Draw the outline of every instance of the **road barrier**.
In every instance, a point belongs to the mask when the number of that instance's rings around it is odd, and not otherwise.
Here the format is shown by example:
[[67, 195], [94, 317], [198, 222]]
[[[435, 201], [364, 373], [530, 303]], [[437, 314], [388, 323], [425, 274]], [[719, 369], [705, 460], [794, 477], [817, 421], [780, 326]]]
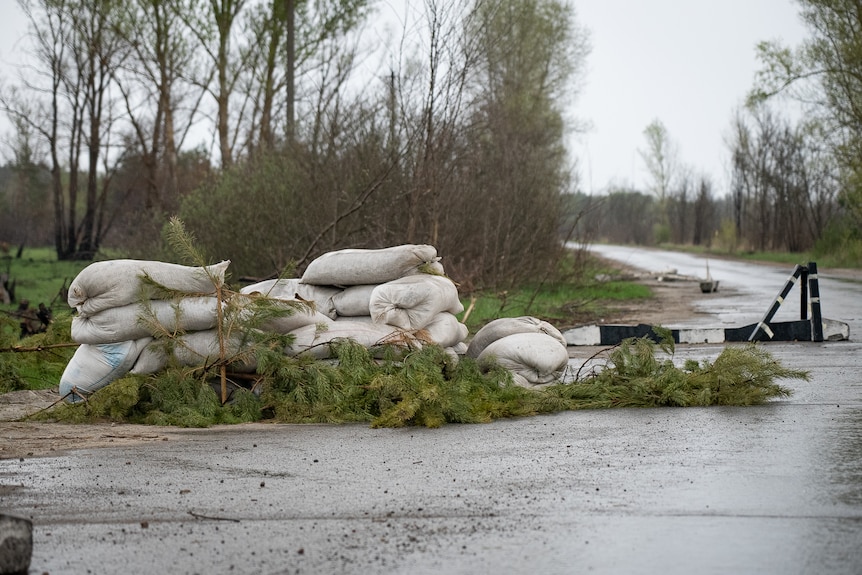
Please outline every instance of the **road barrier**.
[[[770, 341], [806, 341], [813, 342], [849, 340], [849, 325], [843, 322], [822, 318], [818, 275], [816, 262], [809, 262], [807, 266], [796, 265], [791, 275], [761, 320], [757, 323], [735, 328], [709, 328], [671, 329], [671, 335], [675, 343], [708, 343]], [[578, 346], [601, 345], [615, 345], [628, 338], [637, 337], [647, 337], [658, 342], [660, 338], [651, 324], [633, 325], [594, 325], [577, 327], [562, 332], [569, 345]], [[801, 318], [795, 321], [773, 322], [773, 318], [793, 287], [798, 283], [801, 287], [800, 300]]]

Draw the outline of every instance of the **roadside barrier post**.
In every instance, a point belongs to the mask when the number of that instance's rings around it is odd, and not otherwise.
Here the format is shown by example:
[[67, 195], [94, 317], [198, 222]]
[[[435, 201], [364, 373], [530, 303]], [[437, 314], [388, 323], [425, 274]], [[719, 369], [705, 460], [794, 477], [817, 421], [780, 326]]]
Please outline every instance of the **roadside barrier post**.
[[819, 342], [824, 341], [823, 328], [819, 288], [819, 282], [816, 262], [809, 262], [808, 267], [808, 274], [810, 295], [809, 299], [811, 311], [812, 333], [812, 341]]

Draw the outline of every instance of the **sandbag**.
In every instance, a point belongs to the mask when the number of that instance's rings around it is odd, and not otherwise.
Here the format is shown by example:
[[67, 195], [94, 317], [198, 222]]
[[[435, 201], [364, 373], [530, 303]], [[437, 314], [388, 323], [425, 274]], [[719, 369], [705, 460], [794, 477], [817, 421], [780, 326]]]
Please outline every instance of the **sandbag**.
[[281, 334], [287, 334], [307, 325], [327, 325], [333, 321], [330, 317], [309, 308], [301, 308], [294, 310], [292, 314], [268, 320], [259, 325], [261, 330]]
[[363, 316], [341, 316], [339, 315], [332, 321], [337, 322], [354, 322], [371, 323], [375, 323], [373, 319], [369, 315]]
[[468, 357], [477, 358], [488, 345], [501, 338], [519, 333], [544, 333], [558, 340], [564, 347], [568, 344], [559, 330], [550, 323], [531, 316], [522, 316], [510, 318], [501, 318], [493, 320], [481, 328], [475, 335], [469, 343], [466, 354]]
[[132, 340], [155, 335], [151, 322], [155, 322], [169, 332], [206, 330], [217, 326], [218, 302], [216, 297], [187, 297], [177, 301], [151, 300], [145, 304], [133, 304], [107, 309], [90, 315], [73, 317], [71, 327], [71, 336], [74, 342], [89, 344], [111, 343]]
[[138, 358], [141, 352], [153, 339], [148, 337], [142, 339], [106, 344], [80, 345], [64, 370], [59, 383], [59, 395], [68, 402], [75, 403], [127, 374]]
[[[217, 329], [203, 331], [187, 333], [174, 339], [170, 346], [166, 348], [166, 341], [151, 341], [142, 350], [137, 360], [131, 368], [129, 373], [136, 374], [152, 374], [163, 370], [170, 364], [193, 367], [211, 365], [220, 359], [220, 347]], [[244, 346], [239, 337], [230, 337], [225, 339], [225, 356], [229, 357], [238, 354]], [[256, 362], [253, 358], [242, 362], [236, 362], [230, 366], [231, 371], [244, 372], [253, 372], [256, 368]]]
[[132, 260], [110, 260], [91, 264], [81, 271], [70, 284], [67, 301], [70, 306], [76, 309], [80, 316], [88, 316], [104, 310], [139, 302], [145, 295], [144, 290], [146, 285], [143, 279], [146, 275], [154, 282], [168, 289], [183, 293], [203, 295], [214, 294], [216, 290], [216, 284], [223, 284], [229, 261], [204, 267], [191, 267], [175, 264], [154, 261]]
[[332, 300], [342, 289], [329, 286], [305, 284], [295, 278], [281, 278], [283, 279], [267, 280], [241, 288], [240, 293], [248, 295], [258, 293], [264, 296], [277, 299], [292, 300], [301, 299], [308, 302], [313, 302], [317, 311], [332, 319], [336, 317], [336, 310]]
[[486, 347], [478, 357], [478, 361], [494, 361], [512, 373], [515, 385], [530, 388], [555, 383], [561, 379], [568, 363], [568, 350], [555, 337], [542, 333], [518, 333], [498, 339]]
[[402, 278], [379, 285], [373, 290], [369, 304], [370, 314], [375, 322], [389, 324], [410, 331], [425, 328], [438, 314], [445, 312], [456, 314], [462, 312], [464, 308], [459, 299], [457, 289], [452, 281], [442, 276], [422, 274]]
[[231, 304], [241, 308], [240, 319], [251, 323], [254, 314], [263, 311], [259, 305], [264, 304], [268, 307], [272, 307], [274, 313], [268, 314], [274, 316], [255, 323], [255, 327], [263, 331], [285, 334], [306, 325], [331, 322], [331, 318], [317, 311], [313, 302], [306, 302], [294, 299], [284, 299], [264, 296], [258, 292], [236, 296], [231, 300]]
[[387, 343], [409, 346], [420, 345], [418, 341], [409, 334], [393, 326], [364, 322], [338, 321], [330, 324], [326, 329], [322, 329], [318, 326], [306, 326], [291, 333], [295, 336], [294, 342], [285, 348], [285, 354], [292, 356], [301, 354], [310, 355], [318, 359], [323, 359], [331, 357], [330, 343], [335, 340], [349, 339], [367, 348], [371, 348]]
[[459, 322], [456, 316], [447, 312], [442, 312], [433, 318], [431, 322], [423, 329], [428, 335], [433, 342], [442, 347], [447, 348], [452, 347], [465, 340], [469, 332], [467, 326]]
[[435, 247], [428, 245], [419, 245], [408, 244], [380, 249], [347, 249], [329, 252], [318, 257], [309, 264], [302, 276], [302, 282], [308, 284], [342, 286], [380, 284], [409, 275], [422, 272], [443, 273]]
[[345, 317], [353, 317], [370, 316], [370, 308], [369, 306], [372, 292], [377, 286], [373, 284], [371, 285], [359, 285], [347, 287], [333, 297], [332, 299], [335, 310], [338, 316]]

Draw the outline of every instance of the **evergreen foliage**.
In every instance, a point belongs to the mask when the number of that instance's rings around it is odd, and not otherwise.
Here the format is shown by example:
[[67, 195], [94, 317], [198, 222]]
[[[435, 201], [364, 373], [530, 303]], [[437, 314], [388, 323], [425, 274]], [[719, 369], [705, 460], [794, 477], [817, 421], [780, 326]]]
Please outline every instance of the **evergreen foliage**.
[[[611, 351], [605, 368], [591, 372], [589, 376], [573, 383], [552, 388], [553, 393], [577, 404], [578, 408], [643, 407], [681, 407], [721, 405], [756, 405], [773, 398], [790, 396], [792, 391], [776, 382], [781, 379], [810, 379], [806, 371], [789, 369], [781, 365], [763, 348], [753, 344], [726, 347], [714, 362], [687, 360], [681, 369], [673, 363], [674, 345], [668, 332], [663, 339], [658, 345], [646, 338], [626, 340]], [[663, 359], [657, 357], [655, 351], [656, 344], [667, 356]]]
[[783, 379], [808, 379], [808, 373], [783, 367], [763, 348], [756, 345], [729, 346], [713, 361], [687, 361], [679, 368], [673, 362], [673, 341], [667, 338], [657, 344], [648, 338], [630, 339], [609, 350], [606, 365], [574, 380], [535, 390], [514, 386], [509, 372], [494, 364], [481, 364], [467, 357], [456, 361], [436, 344], [410, 350], [389, 346], [384, 354], [350, 341], [334, 343], [335, 359], [328, 361], [271, 353], [263, 357], [252, 390], [236, 386], [229, 403], [222, 405], [212, 384], [218, 380], [212, 370], [169, 369], [155, 376], [128, 376], [99, 391], [82, 404], [61, 405], [39, 417], [73, 422], [106, 420], [163, 425], [202, 427], [215, 424], [265, 420], [283, 423], [329, 423], [368, 422], [372, 427], [439, 426], [448, 423], [483, 423], [503, 418], [528, 416], [571, 410], [625, 407], [676, 407], [761, 404], [771, 399], [789, 396], [792, 391], [776, 382]]

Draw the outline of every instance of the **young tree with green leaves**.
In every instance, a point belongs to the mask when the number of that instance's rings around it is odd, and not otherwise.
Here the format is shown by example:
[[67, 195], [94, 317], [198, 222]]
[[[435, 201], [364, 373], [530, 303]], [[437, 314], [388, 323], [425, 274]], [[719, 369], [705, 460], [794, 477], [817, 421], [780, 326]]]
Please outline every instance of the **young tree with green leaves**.
[[660, 219], [655, 239], [660, 242], [671, 240], [670, 225], [669, 202], [672, 191], [671, 187], [678, 170], [678, 152], [665, 126], [660, 120], [656, 119], [645, 128], [644, 133], [647, 145], [646, 150], [638, 150], [652, 180], [650, 190], [655, 196], [658, 202], [659, 217]]

